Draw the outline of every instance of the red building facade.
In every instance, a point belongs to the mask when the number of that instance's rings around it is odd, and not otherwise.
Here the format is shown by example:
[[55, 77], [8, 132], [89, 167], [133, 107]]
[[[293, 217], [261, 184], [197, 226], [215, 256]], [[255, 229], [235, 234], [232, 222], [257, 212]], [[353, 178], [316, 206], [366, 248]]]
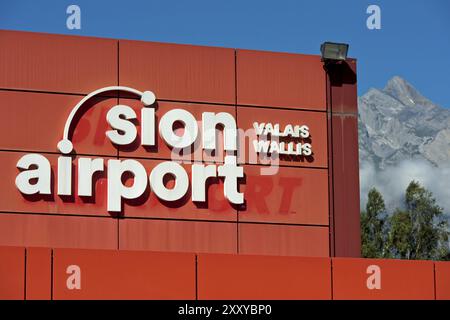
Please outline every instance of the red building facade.
[[[1, 265], [0, 298], [28, 299], [252, 299], [443, 298], [449, 295], [449, 267], [444, 263], [354, 259], [360, 254], [356, 63], [353, 59], [325, 68], [319, 56], [256, 51], [8, 31], [0, 31], [0, 106], [2, 113], [0, 143], [0, 247]], [[182, 142], [182, 136], [193, 143], [181, 153], [174, 152], [173, 144]], [[64, 153], [58, 144], [65, 139], [71, 140], [71, 152]], [[208, 117], [213, 118], [214, 135], [205, 130]], [[75, 106], [95, 91], [104, 88], [80, 105], [72, 117]], [[154, 94], [157, 101], [146, 104], [147, 90]], [[257, 146], [267, 143], [272, 152], [264, 154]], [[101, 169], [94, 173], [94, 158], [103, 163]], [[114, 119], [114, 109], [136, 116], [129, 118], [124, 113]], [[130, 134], [134, 139], [122, 144], [116, 142]], [[136, 187], [143, 169], [145, 176], [140, 189]], [[82, 167], [80, 159], [87, 159], [89, 170]], [[164, 173], [164, 164], [178, 171]], [[113, 141], [106, 132], [115, 132], [117, 139]], [[119, 210], [112, 209], [115, 200], [119, 201]], [[204, 176], [207, 166], [213, 176]], [[41, 170], [37, 178], [29, 173]], [[138, 169], [132, 173], [125, 164]], [[126, 122], [134, 128], [120, 127]]]

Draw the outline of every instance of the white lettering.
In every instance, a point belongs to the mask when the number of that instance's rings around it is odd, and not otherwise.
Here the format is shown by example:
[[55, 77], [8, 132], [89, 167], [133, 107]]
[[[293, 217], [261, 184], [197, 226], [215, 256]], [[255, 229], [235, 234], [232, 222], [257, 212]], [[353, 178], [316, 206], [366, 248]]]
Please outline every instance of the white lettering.
[[216, 169], [216, 165], [206, 165], [208, 166], [197, 164], [193, 164], [192, 167], [192, 200], [198, 202], [202, 202], [206, 201], [206, 189], [205, 185], [208, 178], [217, 176]]
[[67, 196], [72, 194], [72, 157], [59, 156], [58, 159], [58, 173], [57, 194], [60, 195]]
[[[114, 143], [118, 145], [127, 145], [133, 142], [136, 138], [137, 134], [137, 130], [134, 124], [128, 120], [136, 119], [136, 114], [132, 108], [128, 106], [120, 105], [116, 105], [108, 111], [107, 116], [107, 121], [111, 127], [116, 130], [110, 130], [106, 132], [106, 134], [110, 140]], [[119, 130], [124, 133], [119, 133]]]
[[224, 195], [231, 203], [236, 204], [241, 204], [244, 202], [243, 193], [238, 193], [238, 183], [237, 178], [244, 178], [243, 168], [236, 165], [236, 156], [226, 156], [224, 164], [218, 167], [218, 176], [224, 177]]
[[203, 132], [203, 149], [210, 150], [216, 150], [216, 128], [217, 124], [222, 124], [224, 128], [224, 150], [228, 151], [232, 151], [237, 150], [237, 134], [236, 123], [234, 117], [230, 114], [225, 112], [221, 112], [216, 114], [212, 112], [204, 112], [202, 116]]
[[[159, 164], [153, 169], [150, 175], [150, 184], [152, 189], [159, 198], [166, 201], [175, 201], [181, 199], [186, 193], [188, 189], [189, 185], [189, 179], [187, 174], [184, 168], [180, 164], [173, 162], [166, 161]], [[167, 188], [164, 183], [164, 177], [169, 174], [172, 176], [175, 181], [175, 186], [171, 189]]]
[[[127, 199], [135, 199], [143, 194], [147, 186], [147, 176], [146, 171], [142, 164], [135, 160], [128, 159], [130, 160], [108, 160], [108, 189], [107, 209], [111, 212], [121, 212], [122, 198]], [[133, 186], [125, 186], [122, 182], [122, 175], [127, 172], [131, 173], [134, 178]]]
[[142, 108], [141, 113], [141, 144], [147, 146], [151, 146], [155, 145], [155, 109], [153, 108]]
[[[51, 194], [51, 169], [49, 161], [43, 156], [39, 154], [27, 154], [20, 158], [17, 164], [17, 168], [25, 170], [18, 174], [15, 180], [16, 187], [24, 194], [30, 195], [35, 194]], [[36, 180], [35, 183], [31, 183], [30, 180]], [[37, 168], [30, 169], [32, 166]]]
[[93, 176], [95, 172], [102, 172], [104, 169], [104, 160], [99, 158], [98, 159], [84, 158], [78, 158], [78, 196], [84, 196], [88, 197], [92, 196], [93, 187], [92, 182]]
[[[187, 111], [180, 109], [173, 109], [164, 114], [161, 119], [159, 125], [159, 131], [161, 136], [166, 142], [170, 146], [177, 148], [184, 148], [189, 146], [196, 140], [198, 133], [198, 126], [196, 120], [192, 114]], [[173, 130], [173, 125], [177, 122], [181, 122], [184, 126], [184, 131], [182, 136], [175, 134]]]

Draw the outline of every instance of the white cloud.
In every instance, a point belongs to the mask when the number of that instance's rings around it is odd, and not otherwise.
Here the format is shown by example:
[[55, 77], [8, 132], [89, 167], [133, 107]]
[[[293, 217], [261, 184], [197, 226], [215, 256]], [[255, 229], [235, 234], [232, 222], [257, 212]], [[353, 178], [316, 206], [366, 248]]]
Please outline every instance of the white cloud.
[[436, 167], [425, 161], [411, 160], [406, 160], [395, 166], [388, 167], [381, 171], [375, 169], [373, 164], [366, 162], [360, 164], [360, 181], [361, 209], [365, 208], [367, 201], [367, 194], [370, 188], [374, 187], [378, 189], [383, 196], [389, 211], [397, 207], [401, 207], [404, 202], [404, 195], [407, 187], [411, 180], [416, 180], [423, 186], [433, 193], [438, 205], [444, 208], [445, 213], [450, 213], [450, 167]]

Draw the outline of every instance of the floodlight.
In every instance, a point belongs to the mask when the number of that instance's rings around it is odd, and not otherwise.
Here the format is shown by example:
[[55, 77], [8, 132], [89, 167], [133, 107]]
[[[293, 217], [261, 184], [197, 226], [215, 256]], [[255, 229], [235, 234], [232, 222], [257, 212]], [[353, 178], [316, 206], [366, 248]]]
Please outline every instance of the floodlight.
[[321, 52], [322, 60], [325, 61], [345, 61], [347, 57], [348, 49], [349, 45], [344, 43], [343, 43], [324, 42], [321, 46]]

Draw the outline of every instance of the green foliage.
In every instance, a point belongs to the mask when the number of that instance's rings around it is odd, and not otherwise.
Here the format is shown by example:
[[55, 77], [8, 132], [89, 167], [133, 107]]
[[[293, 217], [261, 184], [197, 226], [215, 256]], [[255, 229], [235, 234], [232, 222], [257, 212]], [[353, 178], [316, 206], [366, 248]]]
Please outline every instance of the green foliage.
[[385, 228], [385, 217], [386, 207], [382, 195], [373, 187], [368, 194], [368, 200], [365, 211], [361, 215], [362, 243], [362, 256], [370, 258], [378, 258], [384, 256]]
[[403, 210], [397, 209], [389, 219], [389, 224], [390, 226], [387, 239], [386, 245], [387, 257], [393, 258], [410, 259], [410, 247], [412, 236], [412, 223], [411, 218], [408, 212]]
[[369, 191], [366, 209], [361, 215], [362, 245], [362, 257], [378, 258], [385, 257], [405, 259], [438, 260], [446, 260], [450, 259], [448, 222], [442, 208], [437, 205], [432, 193], [424, 188], [417, 181], [412, 181], [406, 188], [404, 209], [398, 209], [390, 216], [385, 215], [385, 205], [381, 194], [375, 188]]

